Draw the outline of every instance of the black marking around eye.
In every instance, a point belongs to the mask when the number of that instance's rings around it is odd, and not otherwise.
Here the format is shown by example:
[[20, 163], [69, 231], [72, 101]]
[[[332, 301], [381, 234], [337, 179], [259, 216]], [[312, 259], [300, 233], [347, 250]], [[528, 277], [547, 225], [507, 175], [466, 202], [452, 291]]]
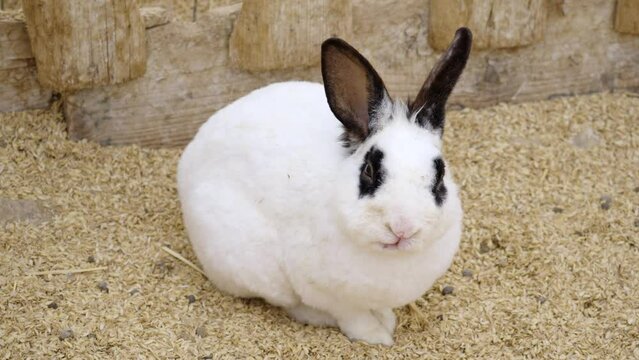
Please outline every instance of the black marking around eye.
[[431, 191], [435, 199], [436, 205], [441, 206], [443, 202], [446, 198], [447, 190], [444, 185], [443, 180], [445, 173], [445, 164], [443, 159], [438, 157], [433, 160], [435, 171], [435, 176]]
[[[373, 196], [376, 191], [383, 182], [385, 177], [385, 172], [382, 166], [382, 161], [385, 154], [381, 151], [373, 146], [366, 154], [360, 167], [359, 186], [359, 198], [366, 196]], [[369, 163], [372, 168], [372, 178], [366, 176], [364, 170]]]

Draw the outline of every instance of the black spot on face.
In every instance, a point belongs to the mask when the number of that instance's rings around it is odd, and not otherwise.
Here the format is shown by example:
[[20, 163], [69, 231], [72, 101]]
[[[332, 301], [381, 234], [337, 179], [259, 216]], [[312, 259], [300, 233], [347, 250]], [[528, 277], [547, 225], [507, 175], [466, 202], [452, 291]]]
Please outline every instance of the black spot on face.
[[375, 192], [384, 181], [385, 173], [382, 167], [382, 161], [385, 154], [374, 146], [366, 153], [363, 163], [360, 168], [359, 187], [359, 197], [361, 198], [365, 196], [373, 196]]
[[446, 197], [447, 191], [446, 187], [444, 185], [443, 180], [445, 173], [445, 164], [443, 160], [439, 157], [433, 160], [435, 171], [435, 178], [432, 187], [431, 191], [435, 199], [435, 201], [438, 206], [441, 206]]

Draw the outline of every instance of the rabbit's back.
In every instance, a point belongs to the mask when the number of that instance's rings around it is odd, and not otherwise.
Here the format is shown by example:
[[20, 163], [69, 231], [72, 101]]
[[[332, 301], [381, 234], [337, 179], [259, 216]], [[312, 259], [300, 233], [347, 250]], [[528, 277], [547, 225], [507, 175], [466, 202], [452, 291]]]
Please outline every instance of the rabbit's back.
[[291, 300], [284, 277], [277, 264], [282, 260], [282, 250], [289, 241], [300, 241], [300, 231], [304, 232], [322, 213], [343, 153], [338, 139], [342, 129], [327, 105], [323, 87], [319, 84], [303, 82], [287, 82], [274, 84], [253, 92], [217, 112], [200, 129], [181, 157], [178, 168], [178, 189], [186, 227], [195, 250], [208, 276], [222, 289], [239, 296], [263, 296], [272, 291], [284, 297], [267, 299], [273, 303], [285, 303]]
[[267, 86], [251, 93], [217, 112], [201, 127], [194, 139], [185, 150], [179, 165], [178, 180], [181, 190], [188, 191], [202, 184], [222, 180], [243, 187], [247, 194], [265, 203], [271, 195], [273, 200], [286, 199], [290, 208], [290, 196], [309, 199], [329, 182], [340, 162], [343, 150], [337, 142], [342, 129], [327, 105], [323, 87], [319, 84], [304, 82], [285, 82]]
[[245, 185], [250, 188], [257, 186], [256, 182], [262, 183], [264, 187], [255, 189], [261, 192], [267, 187], [271, 193], [280, 179], [292, 180], [309, 176], [306, 172], [309, 167], [314, 171], [314, 178], [321, 177], [315, 164], [321, 164], [323, 168], [338, 165], [341, 150], [338, 141], [341, 129], [326, 103], [323, 87], [319, 84], [304, 82], [286, 82], [273, 84], [253, 92], [222, 109], [212, 116], [200, 129], [193, 140], [185, 150], [180, 162], [179, 179], [186, 186], [195, 185], [213, 178], [222, 177]]

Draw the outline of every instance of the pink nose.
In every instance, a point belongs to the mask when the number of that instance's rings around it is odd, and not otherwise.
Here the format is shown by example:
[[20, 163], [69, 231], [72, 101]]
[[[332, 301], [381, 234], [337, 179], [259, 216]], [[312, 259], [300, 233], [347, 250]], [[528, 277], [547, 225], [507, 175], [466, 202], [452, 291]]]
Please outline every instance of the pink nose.
[[399, 218], [398, 220], [390, 224], [389, 228], [394, 235], [399, 239], [409, 239], [417, 233], [417, 229], [411, 222], [404, 218]]

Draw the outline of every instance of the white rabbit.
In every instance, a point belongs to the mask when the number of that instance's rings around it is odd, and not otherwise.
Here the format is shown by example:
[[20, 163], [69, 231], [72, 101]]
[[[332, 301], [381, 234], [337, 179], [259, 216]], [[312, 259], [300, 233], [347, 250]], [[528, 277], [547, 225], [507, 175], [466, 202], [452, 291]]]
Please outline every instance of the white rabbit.
[[321, 50], [324, 85], [305, 82], [278, 83], [254, 91], [217, 112], [201, 128], [180, 159], [177, 176], [179, 193], [186, 229], [196, 254], [210, 280], [221, 290], [239, 297], [261, 297], [271, 304], [282, 307], [296, 320], [310, 324], [336, 326], [351, 339], [392, 346], [396, 318], [392, 309], [403, 306], [420, 297], [449, 267], [460, 242], [462, 210], [457, 188], [445, 166], [441, 151], [445, 104], [466, 63], [473, 38], [469, 29], [461, 28], [456, 33], [452, 44], [432, 71], [414, 101], [408, 104], [391, 99], [380, 77], [364, 57], [344, 41], [334, 38], [324, 42]]

